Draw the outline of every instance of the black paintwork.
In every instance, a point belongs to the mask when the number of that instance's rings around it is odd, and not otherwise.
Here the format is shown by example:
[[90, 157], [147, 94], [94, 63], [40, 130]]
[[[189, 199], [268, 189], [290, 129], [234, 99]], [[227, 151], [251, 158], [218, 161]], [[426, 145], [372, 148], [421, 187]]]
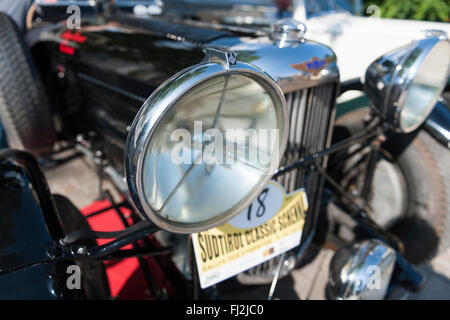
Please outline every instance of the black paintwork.
[[1, 230], [0, 235], [0, 265], [2, 269], [22, 266], [47, 258], [47, 251], [52, 245], [53, 240], [52, 233], [56, 234], [58, 230], [49, 230], [42, 208], [35, 192], [31, 187], [32, 183], [25, 169], [12, 161], [11, 158], [2, 158], [0, 161], [0, 217], [1, 221], [0, 226]]
[[[204, 58], [203, 48], [210, 42], [221, 38], [237, 36], [228, 31], [203, 28], [196, 26], [173, 22], [159, 18], [139, 18], [118, 12], [113, 18], [99, 15], [83, 21], [80, 34], [83, 38], [82, 43], [63, 42], [61, 35], [67, 31], [64, 24], [55, 25], [49, 32], [48, 26], [45, 32], [45, 41], [37, 42], [33, 49], [34, 56], [38, 61], [38, 65], [47, 65], [41, 72], [47, 78], [46, 85], [52, 90], [51, 95], [60, 95], [60, 101], [53, 102], [55, 111], [63, 114], [66, 120], [63, 127], [79, 131], [93, 130], [101, 134], [103, 147], [121, 164], [123, 160], [123, 150], [128, 128], [142, 104], [157, 87], [171, 76], [183, 69], [199, 62]], [[81, 121], [74, 119], [80, 115], [81, 110], [85, 116], [83, 121], [89, 120], [89, 126], [82, 128], [73, 124]], [[61, 52], [60, 47], [61, 42], [75, 48], [73, 55]], [[82, 100], [74, 101], [78, 95], [76, 90], [81, 93]], [[68, 90], [76, 91], [72, 94], [67, 94]], [[65, 72], [59, 72], [63, 67]], [[73, 116], [67, 118], [68, 113]]]
[[54, 254], [53, 247], [54, 242], [62, 233], [55, 209], [52, 205], [52, 199], [50, 195], [44, 178], [32, 156], [21, 152], [3, 149], [0, 153], [0, 299], [54, 299], [67, 298], [72, 299], [85, 297], [82, 290], [69, 290], [66, 285], [66, 270], [67, 266], [75, 263], [70, 261], [64, 262], [57, 262], [52, 260], [49, 254]]

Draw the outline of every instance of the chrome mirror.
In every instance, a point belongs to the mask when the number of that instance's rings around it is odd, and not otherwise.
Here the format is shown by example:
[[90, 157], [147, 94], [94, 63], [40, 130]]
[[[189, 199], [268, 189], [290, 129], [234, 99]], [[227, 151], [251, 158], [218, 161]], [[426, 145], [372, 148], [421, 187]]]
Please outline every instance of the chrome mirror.
[[391, 123], [398, 131], [409, 133], [421, 125], [428, 116], [445, 86], [450, 72], [450, 43], [445, 33], [440, 31], [429, 31], [424, 38], [413, 42], [408, 45], [393, 51], [379, 58], [370, 65], [366, 72], [365, 81], [365, 90], [374, 105], [385, 119]]
[[288, 128], [288, 113], [284, 96], [281, 90], [273, 80], [261, 70], [249, 64], [237, 62], [233, 53], [211, 49], [206, 52], [206, 60], [202, 63], [183, 70], [162, 84], [146, 101], [133, 121], [127, 140], [125, 154], [125, 167], [128, 186], [134, 203], [142, 216], [165, 230], [181, 233], [199, 232], [222, 224], [249, 205], [267, 183], [277, 167], [286, 145]]

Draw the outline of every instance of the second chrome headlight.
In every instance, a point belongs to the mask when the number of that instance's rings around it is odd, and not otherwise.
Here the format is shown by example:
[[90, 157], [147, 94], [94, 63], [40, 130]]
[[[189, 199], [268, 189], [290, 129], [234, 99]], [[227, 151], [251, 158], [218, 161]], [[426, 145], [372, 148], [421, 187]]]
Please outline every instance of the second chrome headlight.
[[450, 43], [444, 32], [432, 31], [424, 38], [384, 55], [371, 64], [366, 72], [365, 90], [380, 113], [400, 131], [408, 133], [414, 130], [423, 123], [432, 110], [448, 79], [450, 68]]

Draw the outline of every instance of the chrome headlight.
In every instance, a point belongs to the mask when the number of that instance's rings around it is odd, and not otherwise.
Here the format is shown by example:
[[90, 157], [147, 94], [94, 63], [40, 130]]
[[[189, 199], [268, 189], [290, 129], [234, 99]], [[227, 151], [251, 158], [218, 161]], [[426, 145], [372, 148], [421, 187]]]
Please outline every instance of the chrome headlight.
[[203, 63], [187, 68], [169, 79], [158, 88], [143, 105], [133, 122], [126, 144], [125, 163], [127, 182], [134, 203], [143, 216], [162, 228], [173, 232], [188, 233], [201, 231], [220, 225], [245, 208], [260, 192], [278, 166], [286, 145], [288, 128], [288, 118], [285, 98], [276, 83], [261, 70], [248, 64], [236, 62], [233, 54], [212, 50], [207, 52], [208, 60]]
[[375, 106], [385, 118], [401, 131], [407, 133], [411, 132], [421, 125], [431, 112], [448, 79], [450, 68], [450, 44], [444, 32], [432, 31], [423, 39], [413, 42], [406, 46], [393, 51], [379, 58], [369, 66], [366, 72], [365, 89]]

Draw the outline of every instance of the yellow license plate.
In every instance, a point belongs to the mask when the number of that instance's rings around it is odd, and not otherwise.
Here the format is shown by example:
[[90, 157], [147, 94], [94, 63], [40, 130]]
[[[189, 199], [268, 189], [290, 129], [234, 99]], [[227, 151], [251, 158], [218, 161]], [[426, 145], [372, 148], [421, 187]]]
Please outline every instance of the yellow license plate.
[[305, 191], [301, 188], [287, 195], [282, 186], [276, 182], [271, 181], [252, 204], [246, 209], [222, 226], [199, 233], [193, 235], [192, 239], [201, 287], [205, 288], [222, 281], [257, 265], [299, 245], [308, 207], [308, 203]]

